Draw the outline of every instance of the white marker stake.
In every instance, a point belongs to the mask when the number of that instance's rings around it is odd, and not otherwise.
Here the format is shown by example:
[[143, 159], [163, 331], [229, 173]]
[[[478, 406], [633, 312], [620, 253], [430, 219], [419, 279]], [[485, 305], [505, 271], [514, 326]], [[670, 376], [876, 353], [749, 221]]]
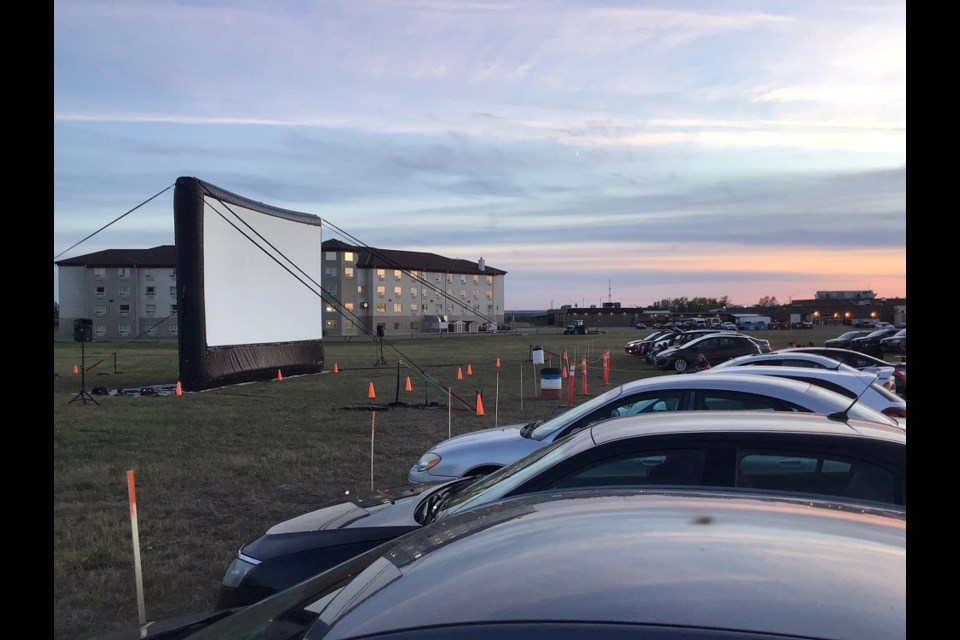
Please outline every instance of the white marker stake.
[[523, 410], [523, 396], [522, 381], [523, 377], [522, 368], [522, 361], [520, 364], [520, 407], [521, 413]]
[[135, 568], [137, 598], [138, 604], [139, 623], [142, 627], [146, 622], [141, 562], [139, 542], [138, 524], [133, 470], [128, 470], [127, 475], [128, 492]]
[[451, 390], [448, 386], [448, 440], [452, 434], [452, 417]]
[[495, 429], [498, 425], [498, 412], [499, 390], [499, 369], [496, 375], [496, 383], [495, 406]]
[[371, 491], [375, 490], [374, 489], [374, 450], [375, 428], [375, 421], [376, 411], [372, 412], [371, 435], [371, 464], [370, 468], [371, 478]]

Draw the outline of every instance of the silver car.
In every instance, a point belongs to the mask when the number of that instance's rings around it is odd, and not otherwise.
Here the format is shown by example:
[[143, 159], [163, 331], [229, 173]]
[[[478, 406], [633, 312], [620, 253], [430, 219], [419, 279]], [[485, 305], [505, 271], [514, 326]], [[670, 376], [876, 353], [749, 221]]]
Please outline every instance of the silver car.
[[895, 369], [893, 365], [880, 367], [858, 368], [845, 363], [838, 359], [817, 353], [792, 350], [779, 350], [774, 352], [747, 355], [732, 359], [717, 365], [713, 369], [725, 369], [730, 367], [751, 366], [777, 366], [798, 367], [833, 370], [856, 373], [862, 371], [877, 374], [876, 383], [893, 393], [897, 390], [894, 375]]
[[450, 438], [431, 447], [410, 469], [407, 479], [412, 483], [444, 481], [469, 475], [484, 475], [513, 462], [573, 432], [612, 417], [660, 411], [717, 410], [754, 410], [829, 413], [849, 411], [849, 417], [897, 426], [897, 421], [861, 403], [852, 403], [847, 397], [813, 384], [769, 376], [754, 376], [719, 372], [708, 375], [680, 375], [660, 376], [633, 381], [614, 388], [551, 419], [476, 431]]

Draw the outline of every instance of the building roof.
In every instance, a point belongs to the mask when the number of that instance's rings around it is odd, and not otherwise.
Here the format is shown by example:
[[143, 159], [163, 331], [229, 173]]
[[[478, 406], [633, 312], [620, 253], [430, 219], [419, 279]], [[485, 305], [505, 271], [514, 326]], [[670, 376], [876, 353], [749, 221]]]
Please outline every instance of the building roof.
[[66, 259], [55, 262], [56, 266], [111, 267], [145, 267], [176, 268], [177, 262], [176, 245], [162, 245], [147, 249], [110, 249]]
[[508, 272], [485, 265], [481, 268], [479, 263], [461, 259], [453, 259], [431, 253], [362, 247], [347, 244], [338, 240], [329, 240], [322, 243], [323, 250], [338, 251], [352, 251], [358, 253], [357, 268], [379, 268], [402, 269], [431, 272], [467, 273], [468, 274], [481, 273], [489, 275], [503, 275]]

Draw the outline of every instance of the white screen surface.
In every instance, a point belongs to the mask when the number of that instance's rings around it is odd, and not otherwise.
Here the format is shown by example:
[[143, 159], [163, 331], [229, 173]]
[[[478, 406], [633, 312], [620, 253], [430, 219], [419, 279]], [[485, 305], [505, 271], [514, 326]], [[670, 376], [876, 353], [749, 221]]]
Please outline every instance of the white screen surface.
[[206, 342], [210, 347], [316, 340], [322, 339], [324, 303], [320, 296], [321, 268], [321, 227], [259, 212], [205, 197], [203, 221], [203, 275]]

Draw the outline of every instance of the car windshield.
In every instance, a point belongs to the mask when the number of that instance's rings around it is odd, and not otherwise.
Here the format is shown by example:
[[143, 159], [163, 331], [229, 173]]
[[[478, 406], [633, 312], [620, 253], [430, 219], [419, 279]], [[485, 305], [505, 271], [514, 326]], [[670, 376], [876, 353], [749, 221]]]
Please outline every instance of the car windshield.
[[538, 425], [527, 437], [536, 440], [543, 440], [573, 422], [612, 401], [623, 393], [623, 387], [621, 386], [610, 390], [576, 407], [570, 409]]
[[815, 397], [819, 397], [836, 406], [835, 412], [847, 411], [848, 418], [875, 422], [900, 427], [900, 422], [860, 402], [855, 402], [850, 406], [851, 400], [835, 392], [816, 385], [812, 383], [805, 394]]
[[532, 453], [525, 457], [492, 473], [450, 497], [436, 515], [445, 517], [475, 506], [498, 500], [524, 483], [568, 456], [570, 450], [585, 446], [582, 441], [579, 443], [566, 436]]

